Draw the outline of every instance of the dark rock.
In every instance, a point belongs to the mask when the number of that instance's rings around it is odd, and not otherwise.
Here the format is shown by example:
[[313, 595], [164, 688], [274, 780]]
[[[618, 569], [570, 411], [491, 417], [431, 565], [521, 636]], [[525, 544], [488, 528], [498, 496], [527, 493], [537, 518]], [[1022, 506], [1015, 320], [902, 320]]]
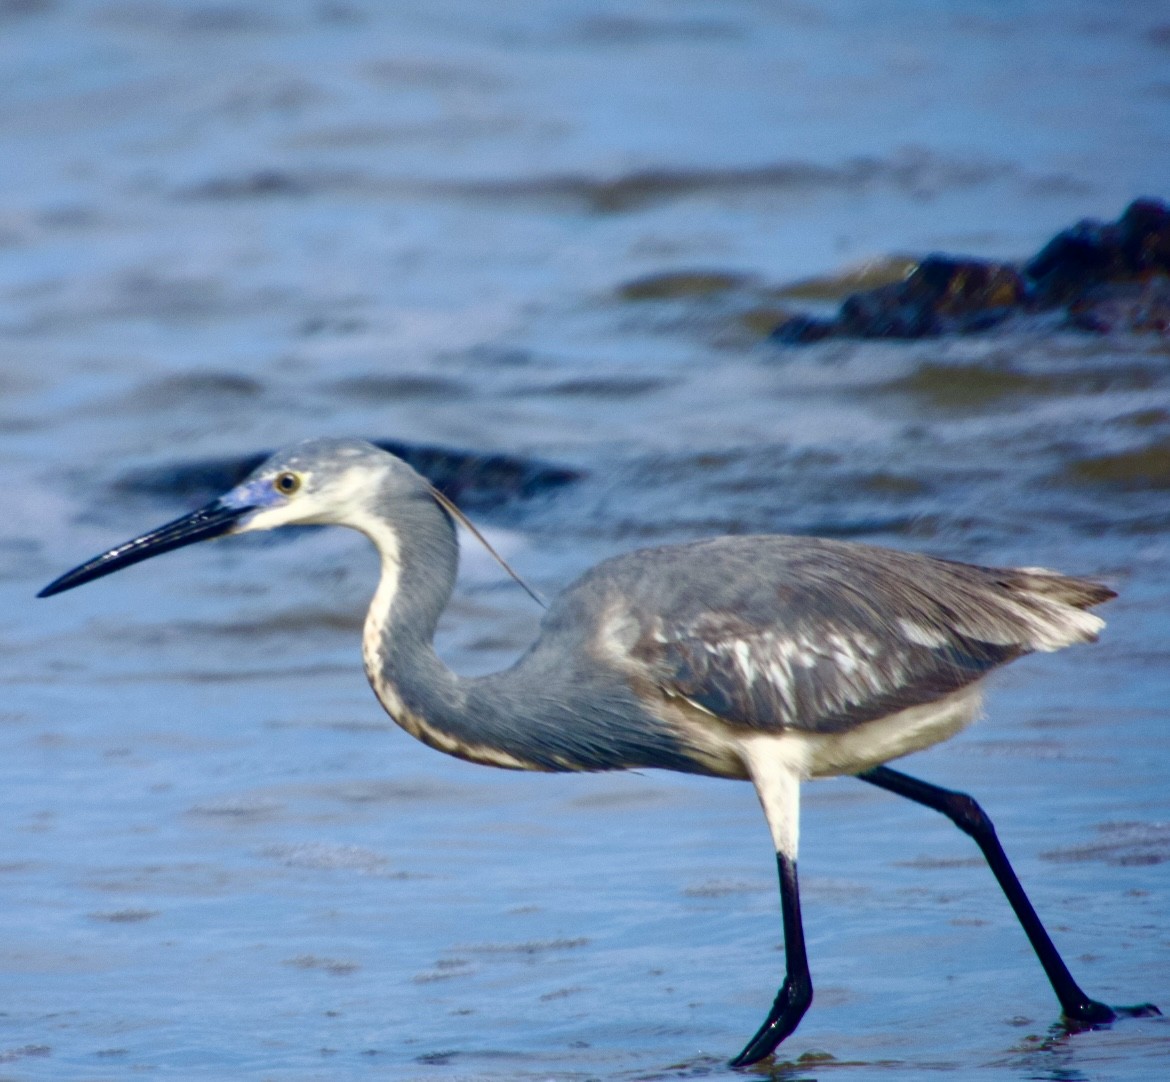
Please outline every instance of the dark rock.
[[1088, 286], [1106, 281], [1116, 270], [1118, 251], [1109, 234], [1112, 230], [1098, 222], [1086, 220], [1059, 234], [1042, 249], [1040, 253], [1025, 265], [1025, 272], [1034, 284], [1033, 305], [1039, 308], [1050, 308], [1066, 305], [1080, 297]]
[[[515, 499], [529, 497], [567, 485], [583, 476], [578, 471], [544, 462], [500, 454], [480, 454], [432, 446], [407, 444], [399, 441], [374, 440], [377, 445], [407, 461], [445, 495], [465, 508], [491, 508]], [[176, 462], [127, 472], [114, 483], [113, 489], [118, 494], [177, 502], [195, 503], [209, 500], [236, 485], [267, 458], [270, 452], [259, 452], [248, 456]]]
[[928, 307], [905, 296], [901, 286], [891, 286], [850, 296], [842, 303], [834, 329], [835, 334], [849, 337], [868, 338], [921, 338], [939, 333], [934, 317]]
[[834, 328], [834, 334], [868, 338], [922, 338], [947, 333], [968, 333], [993, 326], [1007, 318], [1022, 301], [1026, 291], [1025, 284], [1018, 271], [1011, 265], [933, 255], [920, 262], [905, 280], [852, 295], [843, 302]]
[[946, 334], [972, 334], [992, 329], [1011, 317], [1066, 309], [1068, 327], [1096, 333], [1127, 332], [1170, 334], [1170, 206], [1156, 199], [1140, 199], [1131, 204], [1115, 223], [1085, 220], [1057, 235], [1022, 268], [1006, 263], [932, 255], [918, 263], [903, 280], [852, 293], [843, 300], [836, 316], [827, 320], [801, 315], [785, 319], [772, 330], [771, 339], [787, 344], [803, 344], [830, 337], [914, 339]]
[[1170, 335], [1170, 277], [1160, 274], [1143, 281], [1124, 283], [1107, 283], [1091, 289], [1069, 306], [1068, 325], [1080, 330], [1103, 334], [1121, 331]]
[[854, 293], [844, 299], [835, 319], [826, 320], [805, 316], [792, 317], [773, 329], [772, 339], [789, 344], [804, 344], [832, 336], [863, 338], [915, 339], [950, 333], [972, 333], [992, 328], [1007, 319], [1024, 301], [1028, 287], [1017, 269], [1009, 264], [933, 255], [919, 262], [903, 280]]
[[1031, 301], [1036, 308], [1048, 308], [1073, 305], [1084, 300], [1090, 291], [1106, 283], [1119, 283], [1138, 280], [1154, 274], [1170, 274], [1170, 208], [1162, 200], [1142, 199], [1134, 202], [1114, 224], [1085, 219], [1052, 239], [1023, 269], [1032, 284]]

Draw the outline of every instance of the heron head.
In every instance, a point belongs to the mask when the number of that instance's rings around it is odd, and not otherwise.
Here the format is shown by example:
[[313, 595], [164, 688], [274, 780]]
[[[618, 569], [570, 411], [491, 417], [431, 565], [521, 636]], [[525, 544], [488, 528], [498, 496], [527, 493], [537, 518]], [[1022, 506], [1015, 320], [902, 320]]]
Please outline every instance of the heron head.
[[231, 491], [195, 511], [104, 552], [53, 581], [37, 595], [42, 598], [59, 593], [157, 555], [207, 539], [286, 526], [338, 524], [361, 528], [371, 514], [371, 500], [429, 498], [430, 486], [407, 464], [364, 440], [310, 440], [274, 454]]
[[275, 529], [287, 525], [345, 525], [359, 527], [380, 507], [385, 509], [399, 502], [418, 497], [429, 501], [431, 488], [407, 463], [370, 443], [361, 440], [315, 439], [298, 444], [273, 454], [236, 487], [215, 502], [240, 513], [227, 532], [234, 534]]

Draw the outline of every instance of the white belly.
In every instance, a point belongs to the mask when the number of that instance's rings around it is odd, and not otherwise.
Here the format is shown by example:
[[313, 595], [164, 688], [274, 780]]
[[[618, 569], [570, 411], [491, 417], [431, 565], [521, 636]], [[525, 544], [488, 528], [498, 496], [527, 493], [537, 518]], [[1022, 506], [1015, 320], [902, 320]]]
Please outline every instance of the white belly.
[[756, 734], [739, 737], [738, 752], [760, 798], [778, 852], [796, 860], [799, 834], [799, 786], [802, 779], [856, 774], [944, 740], [974, 720], [979, 711], [981, 698], [979, 686], [971, 685], [945, 698], [890, 715], [837, 734], [819, 734], [791, 730], [778, 734]]
[[933, 745], [951, 737], [971, 723], [979, 715], [981, 704], [981, 688], [975, 683], [939, 701], [911, 708], [864, 724], [845, 732], [832, 734], [790, 733], [780, 738], [803, 745], [804, 777], [826, 777], [855, 774]]
[[669, 720], [678, 735], [713, 773], [732, 778], [749, 778], [760, 765], [770, 762], [801, 779], [855, 774], [941, 742], [970, 724], [980, 713], [982, 687], [978, 681], [942, 699], [870, 721], [843, 732], [817, 733], [791, 729], [778, 733], [762, 733], [726, 723], [694, 707], [674, 701], [664, 720]]

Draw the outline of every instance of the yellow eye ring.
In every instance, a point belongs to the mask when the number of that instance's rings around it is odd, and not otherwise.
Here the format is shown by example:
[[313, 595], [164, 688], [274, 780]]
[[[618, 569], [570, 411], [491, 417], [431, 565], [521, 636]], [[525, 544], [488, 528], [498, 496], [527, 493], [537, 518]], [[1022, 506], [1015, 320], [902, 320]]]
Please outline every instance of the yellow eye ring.
[[289, 496], [297, 492], [301, 485], [301, 479], [299, 475], [289, 471], [278, 474], [273, 480], [273, 486], [281, 495]]

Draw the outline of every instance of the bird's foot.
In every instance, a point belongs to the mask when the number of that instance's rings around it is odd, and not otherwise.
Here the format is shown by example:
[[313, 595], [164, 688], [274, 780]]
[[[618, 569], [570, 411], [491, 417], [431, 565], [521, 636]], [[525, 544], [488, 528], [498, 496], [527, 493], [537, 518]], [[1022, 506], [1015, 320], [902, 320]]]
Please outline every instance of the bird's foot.
[[1063, 1011], [1063, 1025], [1072, 1033], [1106, 1026], [1120, 1018], [1130, 1018], [1158, 1016], [1162, 1013], [1156, 1005], [1147, 1003], [1131, 1006], [1111, 1006], [1086, 998], [1073, 1005], [1066, 1006]]
[[1132, 1006], [1116, 1007], [1112, 1008], [1119, 1017], [1131, 1018], [1161, 1016], [1163, 1012], [1155, 1005], [1151, 1003], [1145, 1003]]
[[812, 1002], [813, 994], [811, 983], [807, 978], [795, 981], [786, 978], [764, 1023], [738, 1056], [729, 1065], [736, 1068], [748, 1066], [770, 1055], [782, 1041], [796, 1029]]

